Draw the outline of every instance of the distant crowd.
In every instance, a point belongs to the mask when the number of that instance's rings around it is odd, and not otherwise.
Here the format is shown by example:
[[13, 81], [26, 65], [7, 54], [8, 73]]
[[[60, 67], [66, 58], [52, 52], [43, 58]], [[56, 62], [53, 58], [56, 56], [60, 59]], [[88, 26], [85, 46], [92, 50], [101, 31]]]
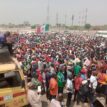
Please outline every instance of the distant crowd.
[[64, 107], [63, 100], [66, 93], [66, 106], [69, 107], [72, 105], [72, 100], [78, 104], [80, 104], [80, 102], [85, 103], [83, 102], [89, 101], [91, 107], [100, 107], [95, 104], [98, 95], [103, 94], [105, 97], [105, 102], [107, 105], [107, 38], [99, 37], [97, 37], [93, 35], [85, 33], [77, 33], [73, 32], [75, 33], [56, 33], [44, 34], [26, 33], [22, 34], [14, 33], [15, 34], [7, 33], [5, 35], [5, 39], [11, 54], [15, 56], [20, 63], [21, 68], [22, 68], [24, 73], [27, 77], [28, 85], [28, 100], [30, 104], [31, 107], [41, 107], [41, 98], [42, 94], [46, 94], [47, 99], [50, 101], [50, 107]]

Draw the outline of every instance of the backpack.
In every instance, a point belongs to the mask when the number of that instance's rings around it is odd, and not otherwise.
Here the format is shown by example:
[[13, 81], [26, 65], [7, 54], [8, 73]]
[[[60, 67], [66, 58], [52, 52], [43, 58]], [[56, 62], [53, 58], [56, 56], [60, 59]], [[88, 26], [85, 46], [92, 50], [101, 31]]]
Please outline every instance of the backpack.
[[85, 84], [80, 87], [79, 94], [83, 96], [84, 95], [86, 95], [89, 91], [89, 87], [87, 82], [86, 84]]

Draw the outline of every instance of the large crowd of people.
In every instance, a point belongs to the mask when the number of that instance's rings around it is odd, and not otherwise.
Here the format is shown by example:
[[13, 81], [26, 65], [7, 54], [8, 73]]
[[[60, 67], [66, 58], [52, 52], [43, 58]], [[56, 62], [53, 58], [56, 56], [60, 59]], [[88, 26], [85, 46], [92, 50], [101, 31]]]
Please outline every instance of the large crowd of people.
[[[9, 47], [10, 53], [14, 55], [20, 63], [21, 68], [22, 68], [24, 73], [27, 77], [28, 85], [28, 100], [31, 106], [34, 107], [41, 107], [41, 95], [45, 93], [47, 98], [50, 102], [50, 106], [53, 107], [62, 107], [64, 106], [63, 101], [63, 97], [67, 96], [66, 97], [66, 106], [69, 107], [72, 105], [72, 100], [78, 104], [83, 103], [87, 101], [89, 102], [91, 107], [100, 107], [95, 104], [97, 96], [101, 94], [105, 96], [105, 102], [107, 105], [107, 38], [100, 37], [96, 37], [95, 35], [89, 33], [79, 32], [78, 33], [74, 32], [72, 33], [58, 33], [40, 34], [38, 35], [34, 33], [27, 33], [21, 34], [15, 33], [11, 35], [12, 39], [12, 46], [9, 41]], [[7, 40], [8, 41], [11, 39]], [[10, 48], [12, 47], [13, 49]]]

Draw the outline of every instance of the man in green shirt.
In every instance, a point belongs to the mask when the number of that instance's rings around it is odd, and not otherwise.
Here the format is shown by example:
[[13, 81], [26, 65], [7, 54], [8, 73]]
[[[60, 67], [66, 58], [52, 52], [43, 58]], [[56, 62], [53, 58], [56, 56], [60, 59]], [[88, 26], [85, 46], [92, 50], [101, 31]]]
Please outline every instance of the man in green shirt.
[[78, 76], [78, 75], [81, 70], [81, 65], [80, 67], [79, 63], [76, 63], [75, 67], [74, 65], [74, 75], [77, 76]]
[[62, 70], [58, 70], [60, 71], [57, 73], [58, 86], [58, 93], [63, 93], [64, 83], [64, 76], [62, 72]]

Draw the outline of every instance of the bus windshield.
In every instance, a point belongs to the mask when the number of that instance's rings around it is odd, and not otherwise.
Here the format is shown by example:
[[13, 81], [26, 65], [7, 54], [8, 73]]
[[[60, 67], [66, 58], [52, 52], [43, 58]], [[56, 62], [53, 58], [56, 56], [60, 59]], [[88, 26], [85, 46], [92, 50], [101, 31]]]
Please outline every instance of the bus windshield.
[[18, 71], [10, 71], [12, 72], [8, 72], [2, 73], [0, 75], [0, 89], [3, 88], [9, 88], [21, 86], [21, 79], [20, 75]]

